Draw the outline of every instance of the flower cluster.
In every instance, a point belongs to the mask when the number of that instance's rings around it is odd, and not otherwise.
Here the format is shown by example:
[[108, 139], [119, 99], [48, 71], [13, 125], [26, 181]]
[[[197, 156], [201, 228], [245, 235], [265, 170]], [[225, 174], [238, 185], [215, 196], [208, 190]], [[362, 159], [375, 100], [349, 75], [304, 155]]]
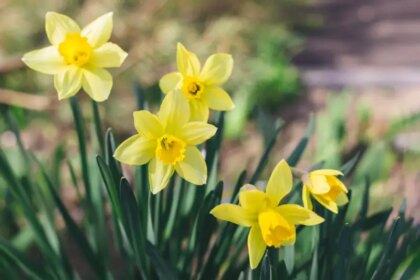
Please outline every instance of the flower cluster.
[[[225, 111], [233, 109], [235, 105], [227, 92], [220, 87], [229, 79], [233, 68], [233, 60], [231, 55], [222, 53], [211, 55], [202, 67], [196, 55], [178, 43], [176, 60], [178, 71], [164, 75], [161, 79], [159, 85], [165, 96], [156, 115], [144, 110], [133, 112], [134, 123], [137, 133], [119, 145], [114, 155], [117, 160], [129, 165], [143, 165], [148, 163], [150, 189], [153, 195], [163, 190], [175, 172], [185, 180], [196, 185], [207, 184], [207, 166], [198, 146], [216, 134], [217, 128], [207, 123], [209, 118], [209, 109]], [[277, 164], [268, 181], [265, 192], [252, 185], [244, 185], [239, 194], [239, 205], [223, 204], [217, 206], [210, 212], [217, 218], [250, 228], [248, 239], [248, 245], [251, 268], [256, 268], [265, 252], [267, 247], [280, 247], [294, 244], [296, 237], [296, 225], [313, 226], [321, 223], [325, 220], [312, 211], [311, 195], [322, 205], [334, 213], [338, 213], [338, 206], [346, 204], [348, 200], [346, 187], [336, 176], [343, 175], [340, 171], [325, 169], [305, 173], [301, 178], [303, 183], [302, 196], [304, 207], [296, 204], [280, 204], [292, 190], [293, 182], [292, 172], [286, 161], [283, 160]], [[82, 87], [92, 99], [98, 102], [108, 99], [112, 86], [112, 77], [105, 68], [121, 66], [128, 54], [115, 44], [108, 42], [112, 29], [112, 13], [105, 14], [82, 29], [69, 17], [49, 11], [46, 15], [46, 33], [52, 46], [24, 54], [23, 61], [31, 68], [42, 73], [54, 75], [54, 83], [59, 99], [69, 98], [79, 92]]]
[[343, 205], [345, 200], [347, 190], [343, 183], [333, 175], [342, 175], [339, 171], [331, 170], [318, 170], [304, 175], [305, 179], [307, 177], [311, 178], [309, 182], [304, 181], [303, 199], [305, 207], [295, 204], [289, 204], [279, 205], [283, 198], [291, 192], [293, 184], [293, 179], [292, 172], [286, 161], [282, 160], [275, 167], [267, 183], [266, 191], [264, 192], [249, 184], [243, 186], [239, 194], [239, 205], [229, 204], [222, 204], [215, 207], [211, 212], [215, 217], [246, 227], [250, 227], [248, 238], [248, 246], [250, 265], [252, 269], [256, 268], [260, 262], [268, 246], [278, 248], [281, 246], [294, 245], [296, 238], [296, 225], [303, 225], [310, 226], [322, 223], [325, 220], [312, 211], [312, 206], [309, 205], [310, 199], [307, 192], [318, 193], [313, 195], [322, 205], [336, 213], [337, 211], [337, 204]]

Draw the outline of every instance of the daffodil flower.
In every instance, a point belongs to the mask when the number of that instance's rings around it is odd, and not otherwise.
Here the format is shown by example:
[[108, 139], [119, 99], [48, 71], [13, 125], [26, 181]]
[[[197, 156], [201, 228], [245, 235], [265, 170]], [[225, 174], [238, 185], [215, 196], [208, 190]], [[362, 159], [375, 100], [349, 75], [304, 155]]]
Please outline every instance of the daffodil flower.
[[125, 164], [134, 165], [142, 165], [149, 162], [149, 175], [150, 187], [153, 194], [156, 194], [166, 187], [175, 170], [184, 179], [196, 185], [202, 185], [206, 183], [207, 179], [207, 166], [201, 153], [195, 145], [202, 143], [213, 136], [217, 129], [215, 126], [202, 122], [189, 122], [189, 107], [187, 102], [180, 91], [174, 91], [174, 93], [166, 96], [163, 101], [159, 112], [157, 116], [145, 110], [134, 112], [134, 123], [138, 133], [125, 141], [116, 149], [114, 157]]
[[302, 192], [302, 199], [305, 207], [312, 210], [312, 202], [310, 196], [310, 194], [322, 205], [326, 208], [335, 213], [338, 213], [338, 206], [344, 205], [348, 202], [348, 198], [346, 194], [348, 191], [346, 187], [336, 176], [340, 175], [341, 176], [343, 175], [340, 171], [336, 170], [325, 169], [321, 169], [303, 175], [302, 180], [304, 184]]
[[112, 18], [112, 12], [105, 14], [92, 22], [82, 29], [70, 18], [64, 15], [49, 11], [46, 15], [46, 32], [51, 46], [26, 53], [22, 59], [25, 64], [31, 68], [42, 73], [54, 75], [54, 85], [58, 93], [59, 100], [65, 99], [75, 95], [82, 87], [92, 99], [99, 102], [107, 99], [110, 93], [113, 83], [111, 74], [103, 68], [116, 67], [120, 67], [127, 55], [120, 47], [113, 43], [107, 42], [111, 35], [113, 25]]
[[215, 207], [211, 212], [216, 218], [228, 221], [246, 227], [250, 227], [248, 238], [248, 246], [250, 265], [252, 269], [256, 268], [260, 262], [264, 254], [267, 247], [273, 247], [278, 248], [281, 246], [293, 245], [296, 239], [295, 225], [316, 225], [321, 223], [325, 220], [313, 212], [301, 206], [294, 204], [279, 205], [280, 201], [292, 190], [292, 173], [286, 161], [283, 160], [277, 164], [268, 181], [265, 192], [257, 189], [251, 185], [245, 185], [241, 190], [239, 194], [239, 205], [231, 204], [222, 204]]
[[235, 107], [233, 102], [227, 92], [219, 86], [228, 80], [231, 74], [233, 66], [233, 60], [230, 54], [220, 53], [211, 55], [206, 61], [202, 69], [201, 68], [200, 62], [195, 54], [189, 51], [180, 43], [177, 44], [177, 60], [178, 72], [174, 72], [167, 74], [160, 79], [160, 89], [166, 94], [175, 89], [181, 89], [181, 90], [189, 102], [191, 114], [191, 120], [198, 121], [208, 121], [209, 109], [224, 111], [233, 109]]

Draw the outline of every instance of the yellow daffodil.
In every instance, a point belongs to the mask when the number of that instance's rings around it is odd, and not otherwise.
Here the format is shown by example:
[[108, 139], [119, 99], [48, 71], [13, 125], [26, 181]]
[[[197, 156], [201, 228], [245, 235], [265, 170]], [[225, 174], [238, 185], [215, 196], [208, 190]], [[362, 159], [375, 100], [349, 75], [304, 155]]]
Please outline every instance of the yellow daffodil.
[[182, 93], [178, 90], [165, 97], [162, 103], [160, 111], [157, 116], [145, 110], [134, 112], [134, 123], [138, 134], [131, 137], [122, 143], [115, 151], [115, 158], [124, 163], [131, 165], [142, 165], [149, 162], [149, 175], [150, 187], [153, 194], [157, 193], [167, 186], [170, 178], [175, 171], [184, 179], [196, 185], [201, 185], [206, 183], [207, 179], [207, 167], [202, 155], [196, 146], [210, 138], [214, 135], [217, 129], [215, 126], [202, 122], [189, 122], [189, 107], [187, 102]]
[[189, 102], [191, 114], [191, 120], [196, 121], [208, 121], [209, 109], [224, 111], [233, 109], [235, 107], [232, 100], [226, 91], [218, 87], [227, 81], [231, 74], [233, 66], [233, 60], [230, 54], [220, 53], [211, 55], [206, 61], [202, 69], [201, 68], [200, 62], [195, 54], [189, 51], [180, 43], [177, 44], [177, 60], [178, 72], [174, 72], [167, 74], [160, 79], [160, 88], [165, 94], [170, 92], [175, 89], [181, 89], [181, 90]]
[[338, 206], [344, 205], [348, 202], [348, 198], [346, 194], [348, 191], [344, 184], [335, 176], [342, 175], [341, 171], [326, 169], [319, 170], [313, 171], [308, 174], [303, 175], [302, 180], [304, 184], [302, 192], [302, 198], [305, 208], [312, 209], [312, 204], [310, 194], [322, 205], [326, 208], [335, 213], [338, 213]]
[[294, 204], [279, 205], [280, 201], [291, 191], [293, 182], [291, 170], [286, 161], [282, 160], [275, 168], [268, 181], [265, 192], [257, 189], [251, 185], [245, 185], [239, 194], [239, 201], [240, 205], [228, 204], [222, 204], [215, 207], [211, 212], [216, 218], [228, 221], [246, 227], [250, 227], [248, 238], [248, 246], [250, 265], [252, 269], [256, 268], [260, 262], [263, 256], [267, 246], [277, 248], [283, 245], [293, 245], [296, 238], [295, 226], [299, 224], [306, 225], [314, 225], [322, 223], [324, 219], [313, 212], [301, 206]]
[[82, 29], [70, 18], [64, 15], [49, 11], [46, 15], [46, 32], [51, 46], [26, 53], [22, 59], [25, 64], [35, 70], [47, 74], [54, 75], [54, 84], [60, 100], [75, 95], [82, 87], [92, 99], [99, 102], [107, 99], [110, 93], [113, 83], [111, 74], [103, 68], [116, 67], [120, 67], [127, 55], [120, 47], [113, 43], [107, 42], [111, 35], [113, 25], [112, 18], [113, 13], [108, 13], [95, 20]]

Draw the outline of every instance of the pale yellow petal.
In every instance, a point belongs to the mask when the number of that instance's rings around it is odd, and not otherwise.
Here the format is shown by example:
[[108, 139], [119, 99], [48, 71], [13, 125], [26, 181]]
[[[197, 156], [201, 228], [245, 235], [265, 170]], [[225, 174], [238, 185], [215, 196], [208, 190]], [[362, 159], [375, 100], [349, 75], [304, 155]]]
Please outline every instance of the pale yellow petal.
[[45, 19], [45, 26], [47, 35], [50, 42], [54, 45], [58, 45], [65, 40], [66, 34], [71, 33], [80, 32], [80, 29], [77, 23], [70, 18], [64, 15], [58, 13], [52, 12], [47, 12]]
[[101, 68], [120, 67], [126, 58], [128, 54], [123, 50], [116, 44], [108, 42], [93, 50], [90, 62], [89, 62], [92, 67], [97, 68]]
[[150, 161], [149, 166], [149, 180], [151, 192], [154, 194], [156, 194], [165, 188], [168, 184], [170, 179], [174, 172], [174, 168], [172, 164], [165, 165], [163, 162], [156, 158], [154, 158]]
[[103, 15], [92, 22], [82, 29], [81, 36], [87, 37], [88, 43], [94, 48], [96, 48], [107, 42], [111, 36], [113, 26], [113, 22], [112, 18], [114, 13], [110, 12], [104, 15]]
[[97, 102], [101, 102], [107, 100], [110, 94], [113, 83], [112, 77], [110, 73], [106, 70], [101, 68], [95, 68], [91, 69], [85, 68], [83, 71], [83, 88], [86, 92], [93, 100]]
[[338, 209], [337, 204], [335, 201], [328, 200], [322, 197], [322, 195], [318, 195], [314, 194], [313, 197], [323, 206], [329, 210], [336, 214], [338, 213]]
[[212, 87], [205, 87], [204, 91], [201, 97], [203, 101], [210, 109], [224, 111], [231, 110], [236, 107], [235, 106], [231, 98], [228, 93], [221, 88], [219, 87], [214, 86]]
[[175, 90], [166, 95], [162, 102], [158, 116], [162, 123], [165, 131], [170, 132], [176, 132], [186, 124], [190, 117], [190, 111], [187, 99], [184, 95], [180, 90]]
[[59, 54], [56, 46], [51, 46], [33, 51], [27, 53], [23, 56], [22, 60], [27, 66], [36, 71], [47, 74], [56, 74], [61, 71], [63, 71], [66, 66], [66, 64], [62, 56]]
[[272, 173], [269, 179], [267, 184], [266, 191], [267, 195], [269, 195], [271, 199], [274, 204], [273, 206], [277, 206], [280, 201], [291, 191], [293, 183], [293, 179], [291, 170], [289, 166], [284, 159], [277, 164]]
[[207, 105], [205, 103], [198, 99], [199, 100], [192, 100], [189, 102], [190, 108], [190, 114], [191, 112], [190, 121], [192, 121], [207, 122], [209, 117], [209, 109]]
[[202, 70], [200, 74], [200, 79], [204, 82], [206, 86], [220, 85], [224, 83], [228, 80], [231, 75], [233, 67], [233, 59], [231, 55], [222, 53], [218, 53], [220, 54], [215, 54], [210, 56], [205, 63]]
[[261, 231], [258, 225], [255, 225], [251, 227], [248, 237], [248, 248], [250, 264], [251, 269], [253, 269], [257, 268], [266, 250], [266, 245], [264, 241], [262, 236]]
[[341, 193], [336, 197], [335, 201], [338, 206], [342, 206], [348, 203], [349, 200], [347, 195], [345, 195], [347, 194], [343, 192]]
[[189, 51], [180, 43], [178, 43], [177, 46], [177, 63], [178, 69], [181, 74], [185, 76], [197, 76], [200, 70], [200, 63], [197, 57], [194, 53]]
[[141, 165], [145, 164], [151, 160], [154, 156], [156, 147], [156, 141], [150, 140], [146, 138], [139, 135], [135, 135], [122, 142], [115, 151], [114, 156], [117, 160], [123, 163], [130, 165]]
[[342, 172], [338, 170], [328, 169], [322, 169], [318, 170], [312, 171], [310, 173], [312, 174], [328, 176], [343, 176], [343, 174]]
[[230, 222], [239, 225], [243, 226], [248, 227], [252, 226], [256, 221], [257, 217], [251, 213], [247, 210], [237, 205], [233, 204], [229, 204], [225, 203], [226, 204], [221, 204], [213, 208], [210, 213], [218, 219]]
[[312, 193], [317, 194], [324, 194], [329, 192], [331, 188], [327, 181], [326, 177], [323, 175], [319, 175], [310, 173], [312, 174], [309, 175], [310, 179], [310, 183], [311, 185], [309, 186]]
[[257, 214], [262, 210], [267, 207], [267, 204], [271, 204], [272, 203], [266, 194], [262, 191], [249, 184], [247, 184], [242, 187], [240, 192], [239, 195], [239, 201], [240, 205], [253, 213]]
[[207, 179], [207, 167], [203, 157], [199, 150], [194, 146], [187, 146], [185, 152], [185, 156], [183, 160], [176, 163], [175, 168], [178, 174], [187, 181], [193, 184], [198, 185], [202, 185], [206, 183]]
[[137, 131], [141, 134], [150, 139], [156, 139], [161, 136], [163, 135], [163, 128], [158, 118], [154, 115], [148, 111], [144, 110], [140, 110], [142, 111], [137, 111], [133, 113], [134, 123], [135, 126]]
[[302, 191], [302, 200], [305, 208], [306, 208], [312, 211], [313, 207], [310, 195], [310, 191], [309, 191], [307, 186], [305, 185], [304, 184]]
[[282, 216], [290, 223], [295, 224], [300, 224], [309, 226], [312, 225], [316, 225], [321, 223], [325, 220], [312, 211], [305, 208], [299, 205], [295, 204], [286, 204], [284, 205], [278, 206], [276, 209], [280, 214]]
[[213, 125], [203, 122], [189, 122], [183, 126], [177, 134], [177, 136], [187, 143], [189, 145], [196, 145], [200, 144], [204, 142], [215, 135], [217, 128]]
[[166, 94], [167, 93], [175, 89], [180, 88], [183, 78], [182, 74], [179, 72], [173, 72], [163, 76], [160, 80], [159, 85], [162, 92]]
[[58, 99], [60, 100], [71, 97], [78, 93], [82, 85], [82, 75], [83, 77], [82, 70], [78, 67], [72, 65], [67, 67], [63, 70], [57, 73], [54, 77], [54, 85], [58, 93]]

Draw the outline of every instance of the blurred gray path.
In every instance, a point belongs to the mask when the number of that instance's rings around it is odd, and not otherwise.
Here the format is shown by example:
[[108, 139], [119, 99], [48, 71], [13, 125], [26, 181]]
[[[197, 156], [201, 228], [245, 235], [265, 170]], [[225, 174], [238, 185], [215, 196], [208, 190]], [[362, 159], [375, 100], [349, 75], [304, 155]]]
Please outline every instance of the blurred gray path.
[[312, 10], [323, 15], [325, 25], [322, 31], [308, 37], [307, 48], [294, 60], [303, 71], [304, 80], [310, 85], [319, 86], [360, 86], [367, 85], [390, 86], [405, 86], [420, 85], [420, 0], [318, 0]]

